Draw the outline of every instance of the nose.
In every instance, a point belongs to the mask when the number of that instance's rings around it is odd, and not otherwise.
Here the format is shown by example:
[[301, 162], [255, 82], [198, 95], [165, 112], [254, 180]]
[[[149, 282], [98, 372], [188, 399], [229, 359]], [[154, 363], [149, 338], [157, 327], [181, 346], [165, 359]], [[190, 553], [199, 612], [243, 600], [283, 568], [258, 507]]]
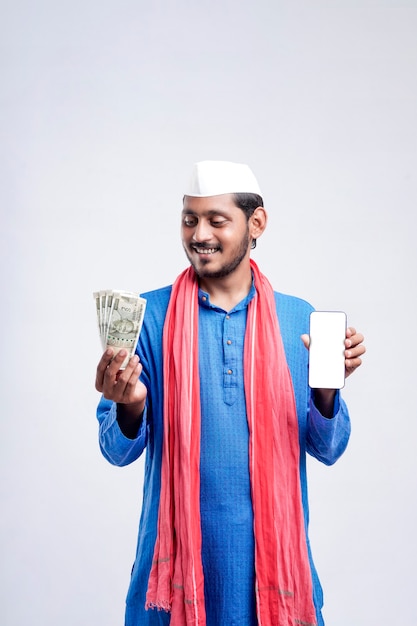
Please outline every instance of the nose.
[[203, 219], [200, 219], [197, 224], [194, 230], [193, 237], [192, 237], [195, 242], [203, 242], [210, 241], [212, 234], [212, 230], [210, 225], [208, 221]]

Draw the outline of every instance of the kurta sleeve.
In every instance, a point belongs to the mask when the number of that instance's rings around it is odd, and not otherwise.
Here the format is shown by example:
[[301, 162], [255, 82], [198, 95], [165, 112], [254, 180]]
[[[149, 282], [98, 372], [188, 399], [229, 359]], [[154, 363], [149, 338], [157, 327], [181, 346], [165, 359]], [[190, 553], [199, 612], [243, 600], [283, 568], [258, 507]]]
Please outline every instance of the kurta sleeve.
[[163, 413], [163, 372], [162, 341], [164, 321], [172, 287], [166, 287], [160, 290], [142, 295], [147, 301], [146, 312], [136, 351], [142, 365], [142, 371], [140, 377], [147, 389], [147, 397], [145, 409], [136, 439], [129, 439], [122, 432], [117, 421], [117, 404], [102, 397], [97, 409], [97, 416], [99, 424], [99, 443], [102, 454], [111, 463], [118, 466], [125, 466], [138, 459], [150, 442], [154, 442], [155, 432], [155, 415], [157, 430], [162, 427]]
[[333, 417], [329, 419], [324, 417], [315, 406], [313, 393], [311, 394], [307, 421], [306, 446], [307, 452], [328, 466], [336, 462], [346, 449], [350, 435], [351, 428], [349, 414], [345, 402], [341, 397], [339, 391], [337, 391], [334, 404]]
[[129, 464], [136, 460], [142, 453], [147, 443], [147, 409], [145, 408], [138, 434], [135, 439], [128, 439], [122, 432], [117, 421], [117, 404], [102, 397], [97, 409], [97, 418], [99, 422], [99, 443], [102, 454], [111, 464], [118, 466], [124, 466]]

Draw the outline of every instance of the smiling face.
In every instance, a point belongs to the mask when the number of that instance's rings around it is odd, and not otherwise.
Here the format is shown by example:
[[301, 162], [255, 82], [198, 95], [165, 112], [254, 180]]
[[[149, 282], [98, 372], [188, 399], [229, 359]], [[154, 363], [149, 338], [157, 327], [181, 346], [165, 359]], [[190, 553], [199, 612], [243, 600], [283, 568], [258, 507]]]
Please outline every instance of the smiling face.
[[235, 203], [232, 194], [225, 194], [217, 196], [201, 197], [184, 196], [181, 233], [184, 250], [191, 264], [200, 278], [209, 279], [223, 278], [230, 275], [239, 267], [245, 259], [249, 261], [250, 249], [252, 238], [250, 231], [250, 225], [244, 213]]

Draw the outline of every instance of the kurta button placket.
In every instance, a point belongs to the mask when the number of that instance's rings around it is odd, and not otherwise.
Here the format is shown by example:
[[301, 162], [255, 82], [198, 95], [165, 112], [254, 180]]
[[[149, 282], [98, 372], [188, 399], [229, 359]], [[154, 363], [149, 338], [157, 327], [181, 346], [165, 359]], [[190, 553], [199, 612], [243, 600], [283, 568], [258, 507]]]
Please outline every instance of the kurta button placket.
[[[200, 389], [202, 410], [201, 417], [200, 498], [200, 513], [202, 534], [209, 539], [209, 544], [204, 543], [202, 550], [205, 555], [209, 554], [205, 582], [216, 600], [216, 605], [223, 606], [223, 591], [231, 589], [234, 595], [227, 603], [228, 608], [236, 602], [238, 606], [225, 613], [212, 606], [213, 616], [207, 620], [207, 624], [256, 624], [256, 619], [253, 596], [253, 561], [245, 556], [244, 564], [240, 562], [239, 556], [241, 548], [253, 555], [253, 511], [248, 462], [249, 439], [243, 375], [243, 350], [249, 297], [230, 310], [223, 309], [210, 303], [210, 297], [204, 302], [200, 291], [199, 324], [199, 364], [201, 379], [207, 381]], [[230, 534], [233, 540], [232, 550], [234, 557], [226, 568], [222, 567], [222, 556], [219, 552], [220, 567], [211, 555], [211, 548], [220, 548], [224, 555], [226, 545], [230, 545]], [[232, 503], [232, 512], [230, 516], [228, 507], [224, 507], [225, 493]], [[226, 483], [220, 486], [217, 475], [227, 476]], [[234, 508], [244, 512], [238, 520], [234, 513]], [[233, 611], [238, 613], [237, 620], [233, 616]]]
[[239, 313], [225, 313], [223, 320], [223, 328], [222, 332], [223, 336], [223, 372], [224, 402], [230, 405], [233, 404], [236, 398], [237, 388], [237, 382], [239, 366], [237, 361], [238, 357], [237, 346], [235, 341], [236, 325], [238, 322]]

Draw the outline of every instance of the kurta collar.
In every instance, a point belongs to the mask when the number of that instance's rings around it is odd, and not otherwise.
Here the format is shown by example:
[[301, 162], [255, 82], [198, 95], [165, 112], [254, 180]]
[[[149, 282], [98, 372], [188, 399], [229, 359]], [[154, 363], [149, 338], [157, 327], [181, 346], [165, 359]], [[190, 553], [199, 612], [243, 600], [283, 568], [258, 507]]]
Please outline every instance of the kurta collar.
[[[225, 312], [225, 310], [215, 305], [210, 302], [210, 297], [208, 293], [199, 288], [198, 295], [199, 305], [206, 308], [210, 308], [217, 311]], [[250, 290], [247, 296], [243, 299], [231, 310], [226, 313], [232, 313], [246, 308], [254, 296], [256, 292], [253, 277], [252, 282]]]

